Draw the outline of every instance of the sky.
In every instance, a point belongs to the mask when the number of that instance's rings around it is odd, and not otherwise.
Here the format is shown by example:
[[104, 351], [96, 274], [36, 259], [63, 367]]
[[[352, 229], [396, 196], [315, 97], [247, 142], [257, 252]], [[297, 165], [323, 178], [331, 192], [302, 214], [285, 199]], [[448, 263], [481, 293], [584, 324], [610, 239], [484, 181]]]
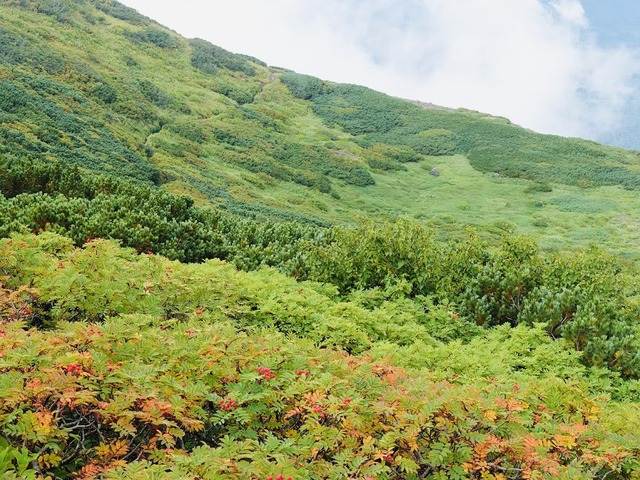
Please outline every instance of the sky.
[[640, 0], [268, 0], [123, 0], [125, 4], [185, 36], [202, 38], [233, 52], [254, 56], [270, 64], [328, 80], [363, 85], [396, 96], [456, 108], [461, 107], [510, 118], [513, 122], [539, 132], [580, 137], [640, 150], [640, 28]]

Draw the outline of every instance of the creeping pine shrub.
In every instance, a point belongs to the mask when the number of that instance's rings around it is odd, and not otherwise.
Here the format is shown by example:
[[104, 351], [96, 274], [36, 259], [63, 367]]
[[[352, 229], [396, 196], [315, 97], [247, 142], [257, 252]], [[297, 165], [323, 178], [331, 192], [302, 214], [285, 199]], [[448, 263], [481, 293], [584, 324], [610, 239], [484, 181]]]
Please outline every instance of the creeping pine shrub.
[[205, 40], [199, 39], [191, 39], [189, 42], [192, 48], [192, 53], [191, 62], [194, 67], [208, 74], [215, 74], [219, 68], [224, 68], [251, 76], [256, 75], [256, 70], [252, 63], [264, 63], [244, 55], [234, 54]]
[[97, 98], [103, 102], [107, 104], [111, 104], [116, 102], [118, 98], [116, 90], [112, 87], [106, 84], [102, 83], [90, 90], [89, 94]]
[[149, 43], [161, 48], [176, 48], [180, 45], [175, 38], [168, 32], [162, 29], [155, 27], [148, 27], [144, 29], [136, 32], [131, 32], [127, 31], [126, 34], [134, 43]]

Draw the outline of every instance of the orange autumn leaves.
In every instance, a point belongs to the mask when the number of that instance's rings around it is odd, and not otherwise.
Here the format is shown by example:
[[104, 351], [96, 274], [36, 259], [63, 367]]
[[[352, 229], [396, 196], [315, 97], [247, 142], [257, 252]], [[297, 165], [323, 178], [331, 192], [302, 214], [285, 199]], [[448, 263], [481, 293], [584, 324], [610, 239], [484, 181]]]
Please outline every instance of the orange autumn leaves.
[[[208, 453], [204, 464], [224, 478], [263, 478], [280, 475], [309, 479], [340, 475], [350, 478], [410, 478], [455, 472], [462, 478], [551, 478], [577, 469], [585, 475], [605, 475], [612, 478], [626, 469], [637, 452], [617, 444], [600, 422], [598, 407], [587, 398], [575, 399], [559, 409], [546, 404], [546, 396], [563, 389], [561, 382], [540, 393], [527, 385], [501, 384], [495, 381], [484, 385], [466, 386], [447, 381], [427, 382], [412, 372], [369, 359], [342, 355], [276, 334], [248, 335], [225, 325], [212, 325], [194, 317], [176, 328], [142, 315], [108, 320], [104, 325], [67, 324], [52, 332], [22, 329], [18, 322], [4, 322], [0, 344], [2, 373], [27, 388], [1, 390], [0, 435], [36, 454], [40, 471], [52, 475], [64, 472], [88, 479], [126, 470], [144, 459], [143, 471], [154, 465], [195, 478], [191, 457], [204, 447]], [[185, 329], [197, 331], [199, 335], [184, 335]]]

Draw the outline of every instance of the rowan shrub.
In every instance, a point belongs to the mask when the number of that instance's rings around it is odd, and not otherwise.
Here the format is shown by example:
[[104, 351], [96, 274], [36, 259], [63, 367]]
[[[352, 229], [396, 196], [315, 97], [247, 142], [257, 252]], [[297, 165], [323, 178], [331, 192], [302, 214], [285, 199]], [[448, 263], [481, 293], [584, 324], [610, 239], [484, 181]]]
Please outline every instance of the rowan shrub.
[[[3, 476], [9, 474], [119, 478], [134, 478], [163, 471], [163, 478], [262, 478], [279, 476], [312, 479], [340, 477], [406, 479], [433, 475], [477, 478], [481, 475], [499, 476], [507, 469], [524, 476], [591, 478], [598, 475], [621, 479], [638, 472], [633, 437], [624, 438], [625, 431], [607, 431], [607, 407], [560, 381], [550, 381], [544, 386], [495, 382], [467, 387], [446, 381], [419, 381], [415, 374], [389, 364], [315, 348], [307, 341], [295, 341], [264, 330], [242, 333], [229, 326], [196, 319], [197, 313], [182, 323], [167, 322], [142, 315], [119, 316], [100, 325], [88, 323], [62, 324], [53, 332], [25, 330], [19, 321], [3, 323], [0, 345], [4, 354], [0, 364], [5, 386], [0, 389], [2, 426]], [[8, 388], [20, 382], [25, 388]]]

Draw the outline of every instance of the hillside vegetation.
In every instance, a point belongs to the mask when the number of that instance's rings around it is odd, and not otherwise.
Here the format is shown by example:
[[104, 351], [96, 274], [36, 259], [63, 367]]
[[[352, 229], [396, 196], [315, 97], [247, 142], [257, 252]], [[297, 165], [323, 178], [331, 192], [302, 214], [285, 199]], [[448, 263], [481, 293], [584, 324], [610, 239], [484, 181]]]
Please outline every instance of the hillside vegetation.
[[464, 110], [429, 109], [358, 86], [337, 84], [266, 65], [255, 58], [231, 53], [200, 39], [186, 39], [113, 0], [0, 0], [0, 477], [4, 479], [271, 479], [640, 479], [640, 274], [637, 267], [640, 154], [580, 140], [536, 134], [502, 119]]
[[[70, 241], [50, 233], [36, 236], [15, 236], [0, 243], [4, 280], [0, 302], [3, 318], [0, 356], [3, 478], [66, 477], [75, 472], [82, 478], [262, 478], [280, 475], [296, 478], [526, 478], [630, 478], [638, 473], [638, 420], [636, 409], [640, 383], [623, 377], [636, 376], [637, 344], [627, 343], [635, 323], [620, 342], [599, 318], [583, 313], [591, 308], [624, 308], [614, 292], [580, 302], [564, 288], [554, 302], [575, 301], [579, 310], [567, 324], [568, 311], [558, 323], [512, 326], [495, 312], [484, 324], [506, 322], [497, 329], [478, 328], [453, 305], [397, 295], [398, 288], [359, 290], [340, 298], [334, 286], [299, 282], [268, 270], [245, 274], [218, 260], [186, 266], [151, 254], [138, 255], [106, 241], [95, 240], [76, 250]], [[611, 359], [598, 356], [606, 344], [576, 352], [580, 329], [593, 341], [619, 342]], [[567, 341], [553, 340], [553, 334], [565, 333]], [[561, 268], [559, 282], [573, 268]], [[511, 244], [503, 254], [514, 254]]]
[[[5, 160], [44, 159], [159, 186], [168, 192], [191, 195], [198, 205], [212, 205], [249, 218], [325, 224], [352, 224], [357, 216], [388, 219], [407, 217], [435, 227], [447, 237], [462, 236], [467, 225], [478, 227], [481, 236], [494, 240], [506, 231], [533, 235], [547, 250], [605, 243], [610, 250], [635, 258], [637, 249], [639, 154], [584, 141], [537, 134], [511, 124], [508, 120], [463, 110], [428, 109], [357, 86], [336, 84], [270, 67], [254, 58], [231, 53], [202, 40], [187, 40], [115, 1], [7, 0], [0, 3], [0, 152]], [[434, 167], [441, 172], [439, 178], [428, 174]]]

